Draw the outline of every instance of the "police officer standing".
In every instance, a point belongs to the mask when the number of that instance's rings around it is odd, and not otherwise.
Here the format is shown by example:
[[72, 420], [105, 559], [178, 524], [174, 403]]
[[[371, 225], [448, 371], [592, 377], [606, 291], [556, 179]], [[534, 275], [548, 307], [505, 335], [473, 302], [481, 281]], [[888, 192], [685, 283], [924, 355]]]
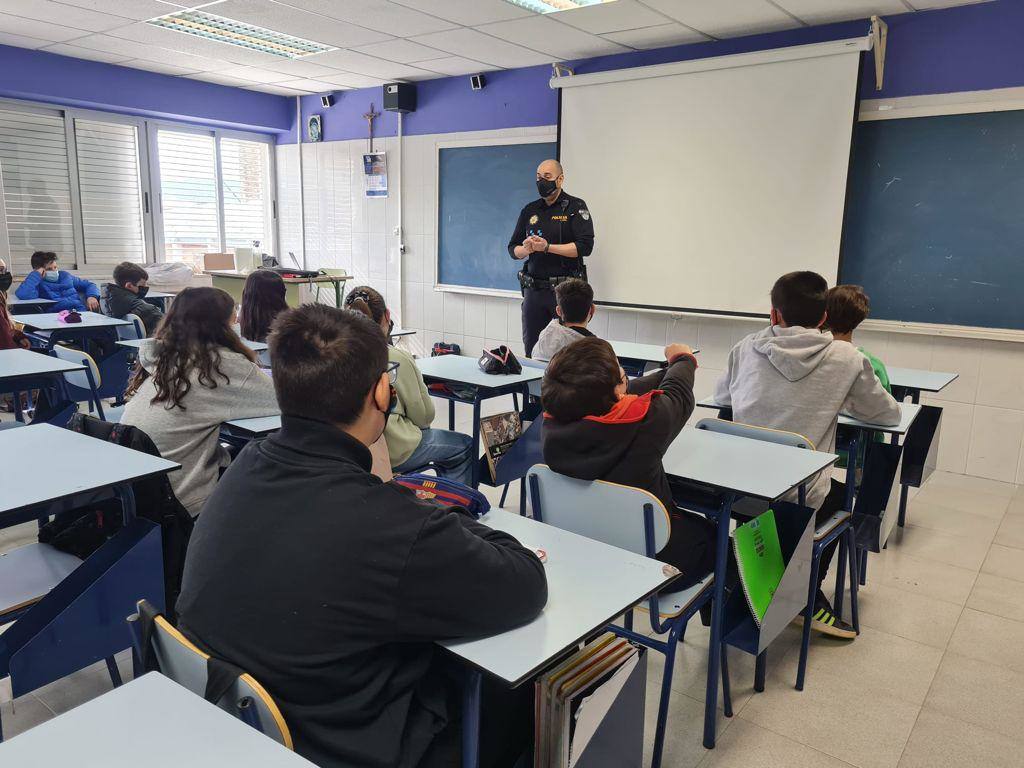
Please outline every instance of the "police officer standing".
[[594, 244], [594, 229], [590, 214], [584, 201], [563, 191], [562, 186], [564, 178], [561, 164], [555, 160], [546, 160], [537, 168], [536, 181], [540, 199], [529, 203], [522, 210], [508, 246], [512, 258], [527, 261], [519, 275], [523, 297], [522, 310], [523, 341], [527, 358], [531, 355], [540, 333], [549, 322], [557, 317], [554, 287], [572, 277], [587, 278], [583, 259], [591, 254]]

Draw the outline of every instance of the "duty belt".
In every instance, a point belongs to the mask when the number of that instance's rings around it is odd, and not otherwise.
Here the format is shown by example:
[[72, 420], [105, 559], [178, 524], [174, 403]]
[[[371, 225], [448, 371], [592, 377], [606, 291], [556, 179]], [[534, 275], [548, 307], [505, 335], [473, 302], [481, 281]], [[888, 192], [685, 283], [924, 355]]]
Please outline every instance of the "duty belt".
[[543, 290], [549, 288], [553, 288], [578, 276], [574, 275], [557, 276], [546, 278], [540, 278], [534, 277], [524, 271], [521, 271], [517, 274], [522, 290]]

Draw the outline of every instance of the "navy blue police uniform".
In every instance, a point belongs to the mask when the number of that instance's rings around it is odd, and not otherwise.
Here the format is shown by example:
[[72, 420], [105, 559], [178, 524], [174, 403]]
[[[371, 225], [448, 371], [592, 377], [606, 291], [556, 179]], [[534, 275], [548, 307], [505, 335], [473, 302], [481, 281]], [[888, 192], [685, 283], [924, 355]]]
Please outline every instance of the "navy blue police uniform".
[[551, 205], [541, 198], [531, 202], [522, 209], [508, 245], [509, 254], [515, 259], [515, 249], [530, 235], [542, 236], [550, 245], [576, 243], [578, 258], [563, 257], [549, 252], [533, 252], [526, 259], [520, 278], [523, 297], [522, 308], [523, 341], [527, 357], [531, 355], [540, 333], [551, 320], [556, 318], [554, 287], [572, 277], [587, 278], [583, 259], [591, 254], [594, 244], [594, 228], [592, 218], [584, 200], [568, 194], [563, 190]]

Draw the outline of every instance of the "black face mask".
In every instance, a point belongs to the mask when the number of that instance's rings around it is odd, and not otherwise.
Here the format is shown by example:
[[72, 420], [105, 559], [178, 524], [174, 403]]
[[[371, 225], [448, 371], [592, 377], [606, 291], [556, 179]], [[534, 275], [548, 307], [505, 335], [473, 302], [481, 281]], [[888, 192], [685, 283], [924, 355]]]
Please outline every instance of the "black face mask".
[[149, 288], [148, 286], [139, 286], [137, 289], [137, 294], [139, 298], [144, 298], [148, 294]]
[[5, 272], [0, 275], [0, 291], [5, 292], [9, 289], [13, 281], [13, 274], [9, 272]]
[[557, 189], [557, 185], [554, 180], [542, 179], [538, 179], [536, 183], [538, 192], [542, 198], [550, 197]]

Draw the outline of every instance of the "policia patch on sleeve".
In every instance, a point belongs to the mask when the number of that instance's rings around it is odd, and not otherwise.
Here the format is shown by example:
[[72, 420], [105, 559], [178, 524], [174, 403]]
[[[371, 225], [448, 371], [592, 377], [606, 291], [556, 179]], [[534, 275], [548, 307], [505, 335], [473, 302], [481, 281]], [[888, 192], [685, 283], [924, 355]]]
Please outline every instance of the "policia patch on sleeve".
[[590, 219], [590, 215], [588, 210], [584, 208], [579, 211], [580, 216], [584, 221], [588, 221]]

